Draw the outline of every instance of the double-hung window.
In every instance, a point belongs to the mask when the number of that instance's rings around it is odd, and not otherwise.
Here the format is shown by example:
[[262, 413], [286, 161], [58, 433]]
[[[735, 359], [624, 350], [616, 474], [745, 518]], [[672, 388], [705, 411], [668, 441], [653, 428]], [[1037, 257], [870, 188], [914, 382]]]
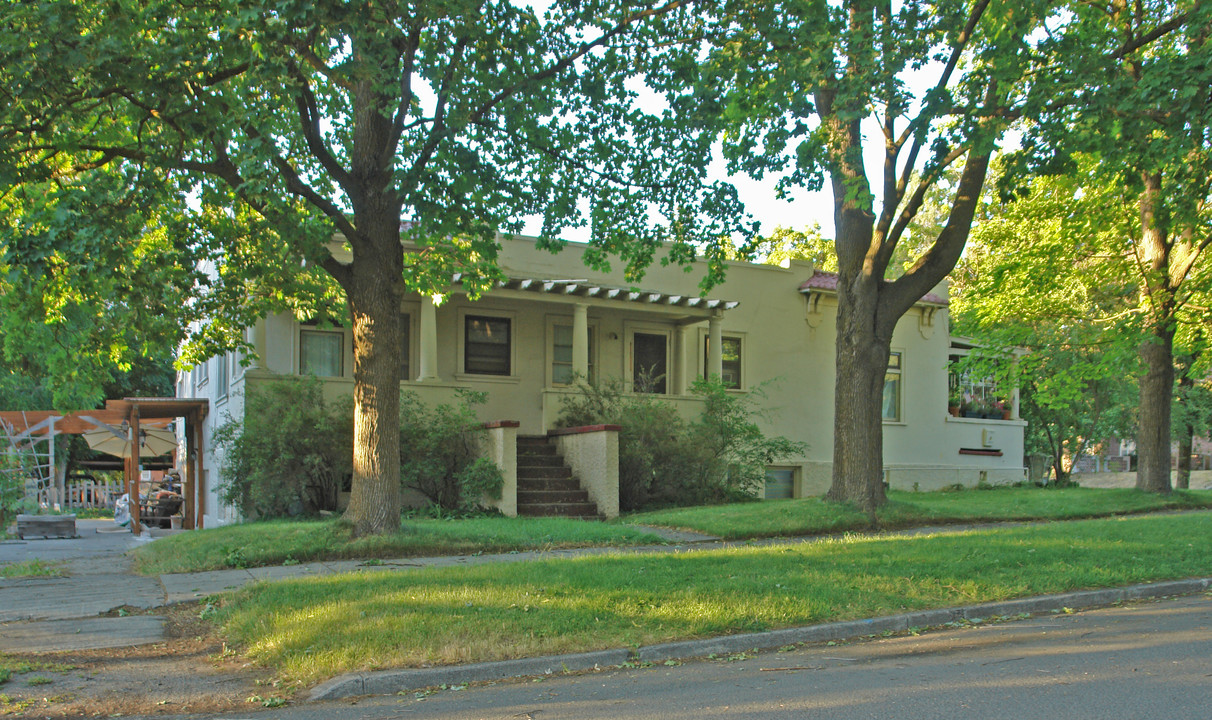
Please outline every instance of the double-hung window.
[[902, 352], [893, 350], [890, 355], [886, 373], [881, 406], [882, 419], [891, 422], [900, 422], [902, 418], [902, 390], [903, 386], [902, 379]]
[[511, 322], [509, 318], [467, 315], [465, 319], [464, 336], [464, 372], [469, 374], [511, 376]]
[[[722, 360], [722, 369], [721, 380], [727, 389], [742, 389], [742, 338], [734, 336], [723, 336], [721, 340]], [[703, 376], [707, 378], [710, 374], [710, 337], [704, 344], [704, 369]]]
[[[566, 325], [556, 324], [551, 326], [552, 333], [551, 364], [551, 381], [553, 385], [567, 385], [572, 383], [574, 379], [573, 356], [573, 325]], [[592, 326], [588, 330], [587, 348], [588, 352], [588, 378], [580, 378], [584, 380], [592, 380], [594, 376], [594, 332]]]

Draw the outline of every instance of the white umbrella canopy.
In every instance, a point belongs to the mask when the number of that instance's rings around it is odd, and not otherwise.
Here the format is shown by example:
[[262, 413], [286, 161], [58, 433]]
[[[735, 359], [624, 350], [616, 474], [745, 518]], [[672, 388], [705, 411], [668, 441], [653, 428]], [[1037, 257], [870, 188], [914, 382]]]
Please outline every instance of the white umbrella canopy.
[[[127, 431], [121, 428], [104, 428], [82, 434], [91, 448], [100, 452], [121, 457], [130, 457], [131, 449]], [[170, 430], [158, 428], [141, 429], [139, 435], [138, 451], [140, 457], [156, 457], [170, 453], [177, 447], [175, 434]]]

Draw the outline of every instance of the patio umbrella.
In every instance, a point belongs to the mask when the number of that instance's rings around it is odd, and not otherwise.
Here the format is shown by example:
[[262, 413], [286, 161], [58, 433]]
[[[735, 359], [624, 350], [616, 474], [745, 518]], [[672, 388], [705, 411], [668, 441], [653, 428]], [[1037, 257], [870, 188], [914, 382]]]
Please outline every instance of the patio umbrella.
[[[82, 434], [93, 450], [120, 457], [129, 457], [131, 453], [128, 432], [121, 428], [104, 428]], [[155, 428], [140, 429], [138, 446], [140, 457], [157, 457], [172, 452], [177, 446], [175, 434], [167, 429]]]

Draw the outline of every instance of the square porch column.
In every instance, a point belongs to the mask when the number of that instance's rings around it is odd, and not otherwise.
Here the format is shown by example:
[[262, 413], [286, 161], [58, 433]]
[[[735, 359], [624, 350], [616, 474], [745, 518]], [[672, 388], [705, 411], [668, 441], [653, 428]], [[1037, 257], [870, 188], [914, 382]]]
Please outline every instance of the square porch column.
[[436, 308], [433, 298], [427, 295], [421, 297], [420, 316], [420, 370], [416, 381], [435, 381], [439, 379], [437, 372]]

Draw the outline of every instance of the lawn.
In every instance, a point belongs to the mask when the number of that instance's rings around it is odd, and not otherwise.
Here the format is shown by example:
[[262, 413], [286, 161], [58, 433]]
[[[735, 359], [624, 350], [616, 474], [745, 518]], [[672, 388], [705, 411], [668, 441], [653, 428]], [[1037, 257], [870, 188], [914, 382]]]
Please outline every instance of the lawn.
[[349, 671], [469, 662], [642, 645], [673, 640], [755, 631], [1081, 589], [1212, 574], [1212, 513], [1120, 518], [908, 536], [850, 536], [818, 542], [747, 546], [687, 553], [618, 554], [533, 562], [339, 575], [257, 584], [229, 596], [217, 614], [228, 637], [259, 663], [277, 668], [284, 679], [306, 684]]
[[554, 518], [521, 518], [489, 517], [457, 520], [404, 519], [402, 531], [392, 535], [351, 539], [348, 526], [337, 520], [275, 521], [249, 523], [177, 534], [146, 544], [134, 551], [137, 571], [145, 575], [288, 564], [328, 559], [393, 558], [520, 551], [525, 550], [595, 546], [624, 546], [662, 543], [660, 538], [639, 529], [621, 525]]
[[0, 578], [49, 577], [59, 577], [64, 576], [63, 563], [38, 559], [33, 559], [12, 563], [0, 564]]
[[[895, 529], [940, 524], [1073, 519], [1101, 517], [1167, 510], [1212, 508], [1212, 491], [1184, 491], [1161, 496], [1130, 489], [1091, 489], [1083, 488], [1043, 489], [1032, 487], [1000, 487], [992, 489], [951, 492], [917, 492], [889, 491], [888, 503], [877, 512], [880, 528]], [[628, 524], [663, 526], [691, 530], [730, 539], [811, 535], [869, 529], [870, 524], [866, 514], [812, 497], [808, 498], [662, 510], [628, 515], [621, 521]]]

